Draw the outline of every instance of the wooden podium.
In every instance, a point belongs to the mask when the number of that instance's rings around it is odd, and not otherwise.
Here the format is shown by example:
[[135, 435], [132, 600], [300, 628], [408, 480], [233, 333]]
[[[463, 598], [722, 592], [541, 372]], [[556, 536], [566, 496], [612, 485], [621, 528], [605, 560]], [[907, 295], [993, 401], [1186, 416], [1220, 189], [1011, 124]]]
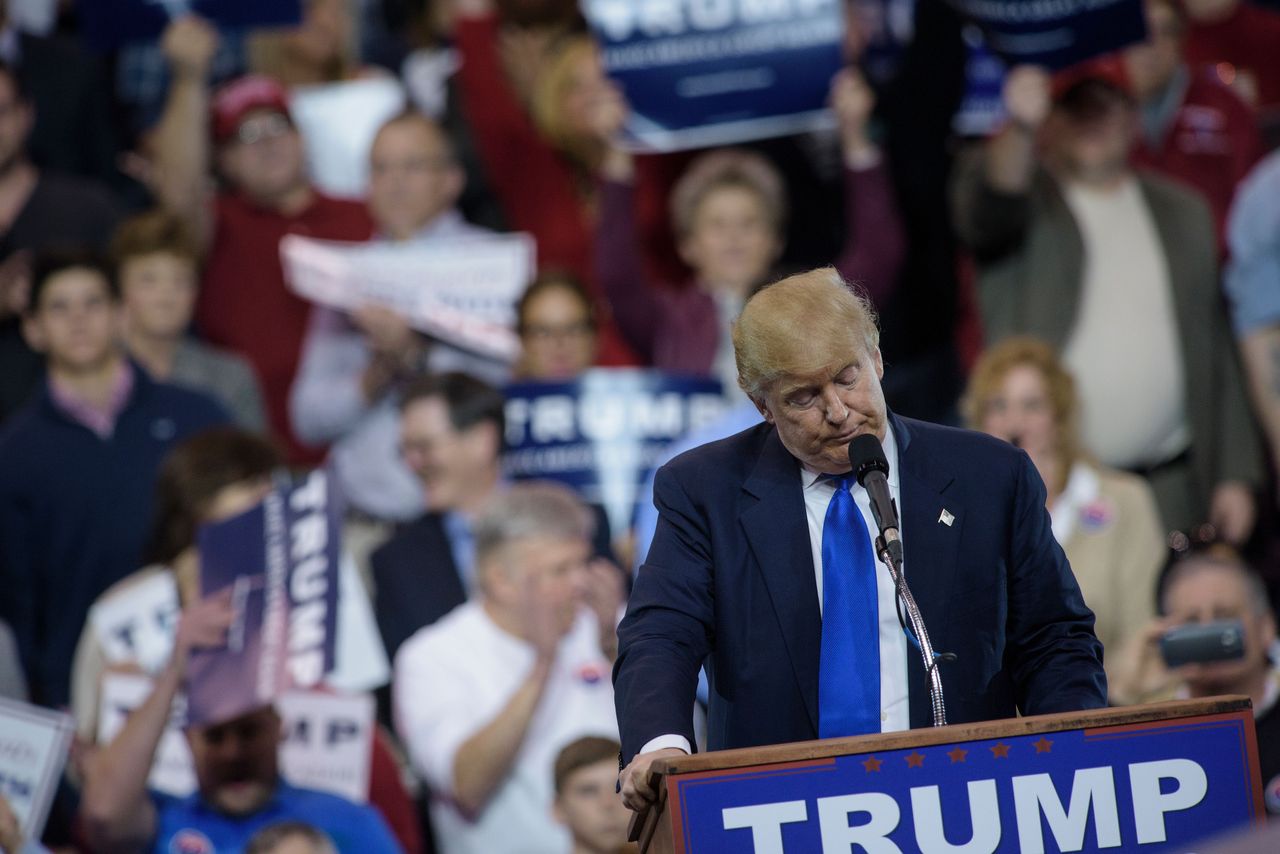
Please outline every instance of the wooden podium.
[[631, 832], [645, 854], [737, 852], [767, 854], [847, 854], [852, 851], [1161, 851], [1265, 820], [1251, 704], [1245, 696], [1220, 698], [1031, 717], [893, 733], [715, 752], [655, 761], [651, 774], [660, 798], [654, 807], [633, 817]]

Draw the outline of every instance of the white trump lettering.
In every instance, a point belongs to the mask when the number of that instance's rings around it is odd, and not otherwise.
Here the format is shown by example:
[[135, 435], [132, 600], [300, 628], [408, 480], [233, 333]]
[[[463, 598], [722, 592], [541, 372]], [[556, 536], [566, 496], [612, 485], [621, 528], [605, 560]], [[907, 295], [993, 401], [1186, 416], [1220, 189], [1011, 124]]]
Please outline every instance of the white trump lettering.
[[1074, 775], [1069, 806], [1065, 811], [1049, 774], [1019, 776], [1012, 779], [1020, 849], [1027, 854], [1043, 854], [1045, 847], [1040, 817], [1042, 812], [1057, 846], [1063, 852], [1082, 850], [1092, 804], [1098, 848], [1119, 847], [1121, 840], [1113, 773], [1110, 766], [1077, 770]]
[[[1204, 768], [1189, 759], [1170, 759], [1133, 764], [1129, 768], [1135, 822], [1139, 844], [1161, 843], [1167, 841], [1164, 813], [1188, 809], [1200, 803], [1207, 793], [1208, 783]], [[1178, 787], [1167, 793], [1161, 792], [1161, 781], [1167, 779], [1176, 780]]]
[[804, 822], [809, 818], [805, 801], [788, 801], [724, 809], [722, 813], [723, 827], [728, 830], [749, 828], [752, 832], [753, 850], [756, 854], [784, 854], [781, 825], [785, 823]]
[[[897, 828], [900, 820], [900, 809], [896, 801], [887, 794], [872, 792], [823, 798], [817, 800], [823, 854], [848, 854], [851, 845], [859, 845], [869, 854], [902, 854], [901, 849], [886, 837]], [[868, 813], [869, 819], [866, 823], [850, 826], [849, 815], [856, 812]]]
[[648, 38], [684, 35], [691, 32], [705, 33], [727, 30], [737, 25], [759, 25], [794, 21], [798, 17], [812, 16], [834, 6], [837, 0], [592, 0], [585, 5], [586, 16], [612, 41], [626, 41], [638, 33]]
[[969, 806], [972, 835], [967, 843], [951, 844], [946, 837], [938, 786], [915, 787], [911, 789], [912, 813], [917, 844], [922, 854], [992, 854], [1000, 844], [1001, 832], [999, 821], [991, 821], [990, 817], [999, 815], [998, 800], [995, 779], [987, 779], [968, 782]]

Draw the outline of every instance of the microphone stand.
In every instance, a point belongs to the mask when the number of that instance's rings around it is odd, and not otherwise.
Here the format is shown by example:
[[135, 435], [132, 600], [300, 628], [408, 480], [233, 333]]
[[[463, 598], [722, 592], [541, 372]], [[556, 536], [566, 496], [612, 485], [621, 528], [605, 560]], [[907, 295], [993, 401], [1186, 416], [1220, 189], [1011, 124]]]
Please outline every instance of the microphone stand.
[[899, 600], [903, 603], [922, 658], [929, 684], [933, 726], [946, 726], [946, 714], [942, 683], [937, 664], [948, 656], [935, 653], [921, 614], [908, 585], [901, 567], [902, 553], [901, 548], [889, 549], [883, 534], [876, 537], [875, 546], [879, 558], [889, 569]]

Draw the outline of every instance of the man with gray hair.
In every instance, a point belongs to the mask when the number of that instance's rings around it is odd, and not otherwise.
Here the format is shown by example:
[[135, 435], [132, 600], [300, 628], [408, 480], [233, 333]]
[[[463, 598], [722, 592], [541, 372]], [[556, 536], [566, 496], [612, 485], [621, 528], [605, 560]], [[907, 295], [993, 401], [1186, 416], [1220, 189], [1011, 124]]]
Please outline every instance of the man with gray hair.
[[734, 330], [734, 344], [740, 384], [763, 416], [764, 423], [681, 455], [658, 471], [653, 487], [659, 522], [618, 632], [620, 644], [614, 680], [625, 767], [620, 782], [625, 804], [637, 810], [657, 797], [647, 771], [655, 758], [693, 749], [692, 708], [698, 668], [705, 666], [710, 684], [707, 741], [712, 750], [927, 727], [934, 719], [928, 675], [899, 621], [895, 586], [873, 552], [877, 524], [870, 497], [851, 471], [850, 443], [875, 437], [889, 495], [901, 515], [904, 572], [937, 651], [949, 723], [1102, 707], [1107, 693], [1093, 620], [1049, 523], [1044, 485], [1026, 453], [991, 437], [898, 417], [888, 412], [880, 383], [884, 371], [874, 314], [832, 268], [794, 275], [762, 289], [748, 301]]
[[466, 854], [510, 850], [515, 839], [521, 851], [552, 852], [569, 850], [569, 834], [553, 820], [552, 766], [561, 747], [585, 735], [617, 737], [609, 670], [616, 648], [615, 629], [623, 594], [622, 576], [611, 563], [590, 560], [591, 513], [565, 487], [548, 483], [515, 484], [492, 501], [475, 524], [477, 596], [403, 643], [396, 657], [393, 690], [396, 724], [413, 766], [430, 786], [432, 823], [445, 854]]

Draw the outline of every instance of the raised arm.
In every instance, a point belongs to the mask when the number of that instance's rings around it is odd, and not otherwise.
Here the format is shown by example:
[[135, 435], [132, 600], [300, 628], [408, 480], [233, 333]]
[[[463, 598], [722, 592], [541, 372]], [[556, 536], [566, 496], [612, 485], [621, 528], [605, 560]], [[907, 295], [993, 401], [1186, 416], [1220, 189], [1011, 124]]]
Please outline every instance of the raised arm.
[[130, 715], [124, 727], [112, 742], [91, 758], [87, 764], [80, 808], [91, 850], [105, 852], [131, 852], [144, 850], [156, 833], [157, 817], [155, 806], [148, 795], [146, 785], [157, 747], [166, 729], [174, 699], [182, 686], [191, 649], [221, 646], [232, 617], [230, 590], [188, 606], [181, 617], [170, 662], [157, 679], [150, 697]]
[[192, 232], [207, 246], [213, 235], [209, 201], [209, 177], [211, 158], [209, 123], [210, 99], [208, 80], [209, 67], [218, 43], [217, 31], [210, 24], [192, 14], [171, 22], [162, 38], [162, 49], [169, 65], [171, 80], [162, 116], [153, 134], [155, 165], [152, 190], [162, 207], [185, 221]]
[[1051, 104], [1049, 76], [1043, 70], [1032, 66], [1018, 66], [1011, 71], [1005, 81], [1003, 99], [1008, 118], [1006, 125], [982, 145], [979, 153], [960, 160], [956, 167], [953, 201], [955, 226], [959, 235], [980, 259], [999, 254], [1021, 238], [1028, 216], [1028, 202], [1037, 169], [1037, 136], [1050, 111]]
[[836, 267], [846, 281], [854, 282], [864, 288], [876, 306], [882, 308], [892, 294], [905, 253], [906, 241], [889, 172], [881, 150], [868, 136], [868, 123], [875, 102], [873, 91], [856, 68], [847, 68], [836, 74], [832, 84], [831, 101], [839, 127], [845, 171], [845, 205], [847, 234]]

